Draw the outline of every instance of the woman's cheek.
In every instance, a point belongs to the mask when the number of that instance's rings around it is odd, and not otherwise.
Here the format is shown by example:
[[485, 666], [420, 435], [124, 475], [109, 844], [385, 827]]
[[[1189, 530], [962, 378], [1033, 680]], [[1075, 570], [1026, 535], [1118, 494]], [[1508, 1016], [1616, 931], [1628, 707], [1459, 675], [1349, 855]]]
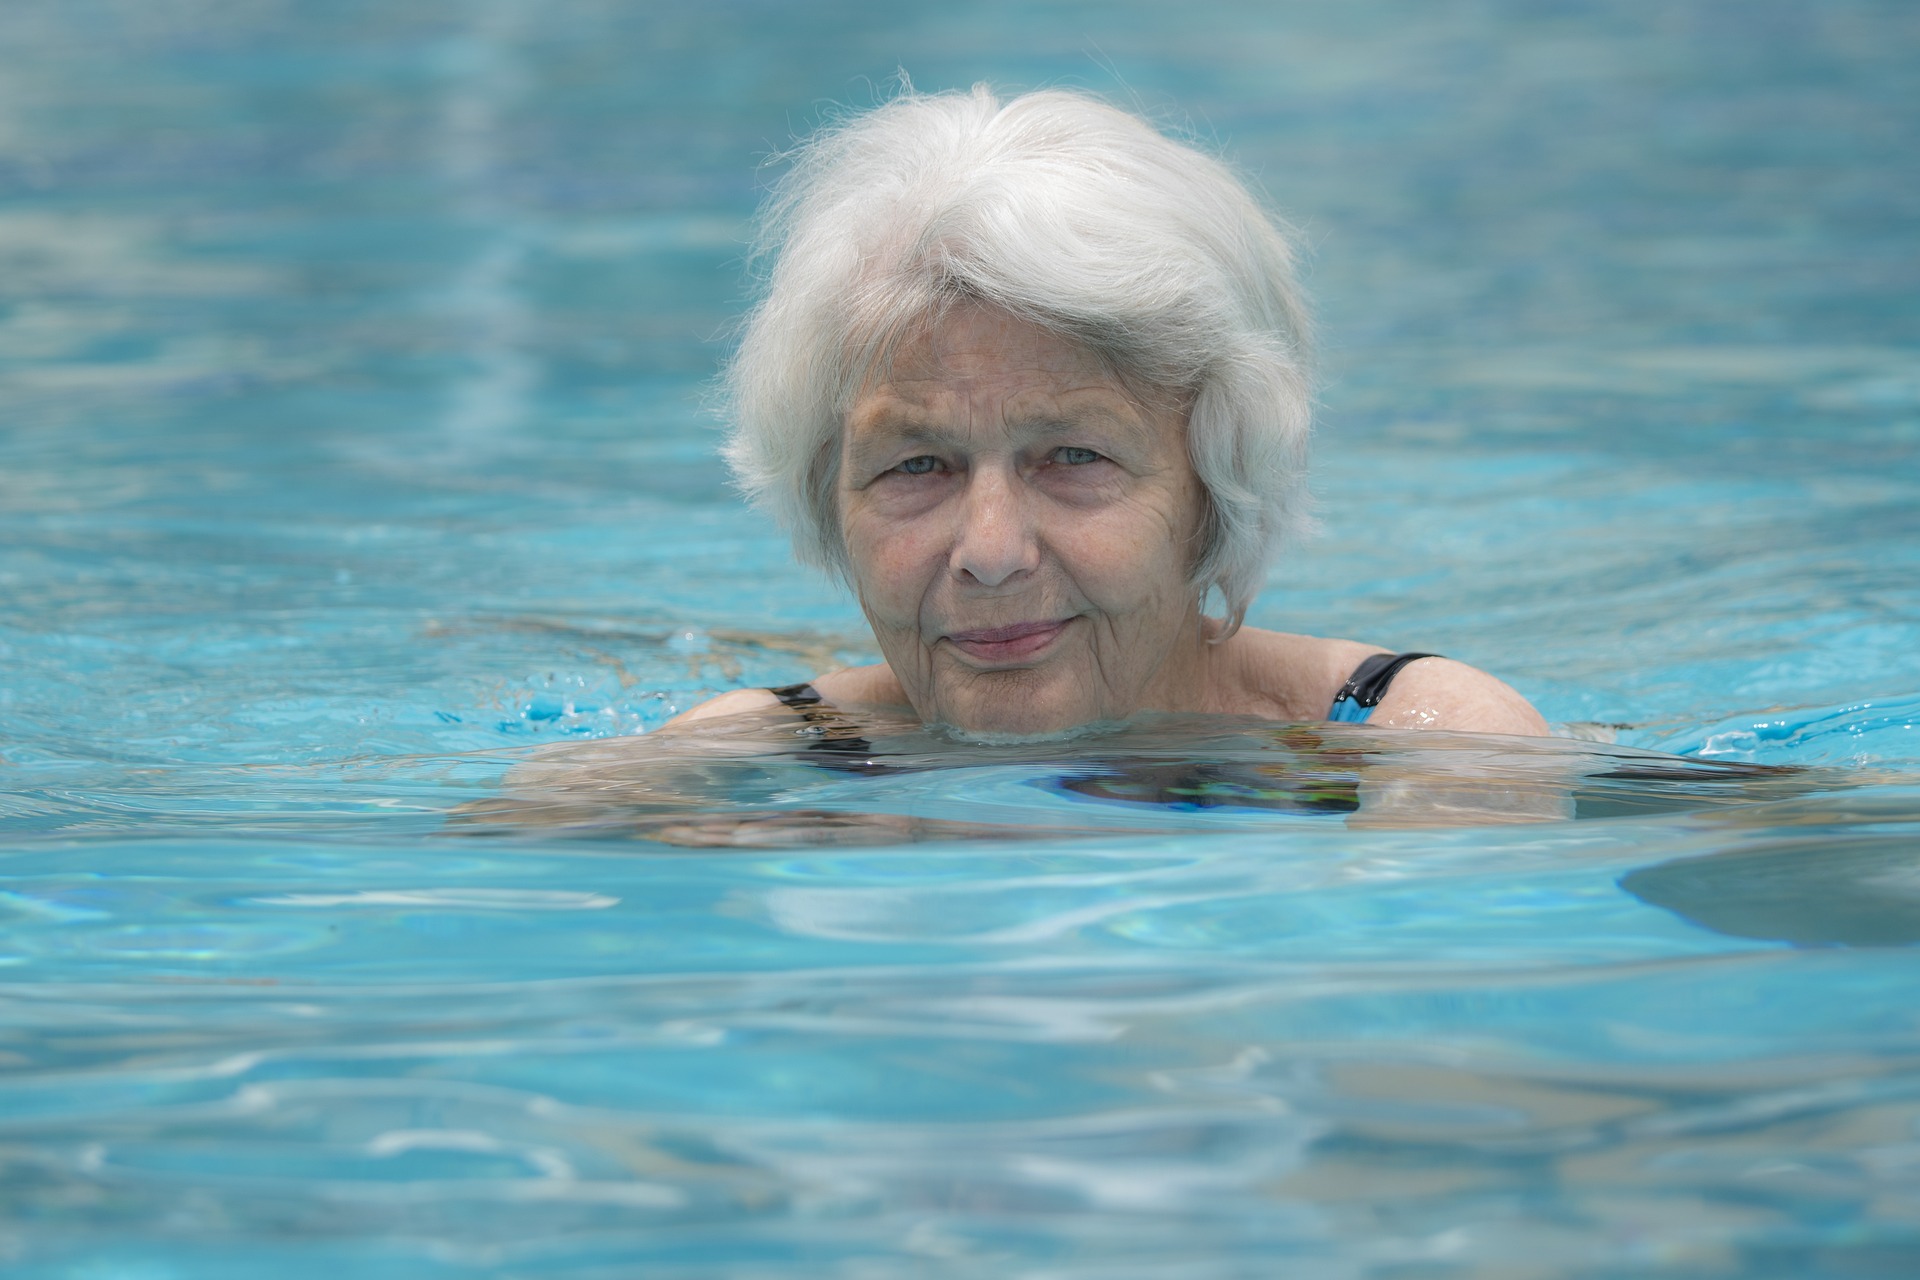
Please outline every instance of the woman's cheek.
[[883, 521], [911, 520], [924, 515], [939, 505], [953, 485], [953, 477], [945, 473], [936, 473], [920, 476], [892, 473], [881, 476], [859, 494], [864, 509], [874, 518]]
[[1127, 493], [1127, 474], [1111, 461], [1101, 461], [1077, 465], [1055, 465], [1039, 469], [1032, 478], [1033, 485], [1051, 501], [1071, 509], [1096, 511], [1124, 500]]
[[868, 606], [891, 618], [910, 616], [917, 612], [917, 601], [923, 593], [927, 553], [925, 531], [914, 528], [911, 522], [885, 521], [850, 521], [847, 533], [854, 564], [858, 594]]

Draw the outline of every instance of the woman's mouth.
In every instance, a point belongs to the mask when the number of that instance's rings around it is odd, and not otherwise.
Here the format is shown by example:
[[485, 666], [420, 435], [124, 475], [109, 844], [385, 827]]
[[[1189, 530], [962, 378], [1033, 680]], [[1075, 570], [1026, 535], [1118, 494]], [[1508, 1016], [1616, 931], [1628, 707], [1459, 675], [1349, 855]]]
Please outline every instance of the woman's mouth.
[[1049, 648], [1064, 631], [1070, 619], [1023, 622], [1001, 627], [951, 632], [944, 637], [964, 653], [977, 661], [991, 664], [1016, 663], [1034, 658]]

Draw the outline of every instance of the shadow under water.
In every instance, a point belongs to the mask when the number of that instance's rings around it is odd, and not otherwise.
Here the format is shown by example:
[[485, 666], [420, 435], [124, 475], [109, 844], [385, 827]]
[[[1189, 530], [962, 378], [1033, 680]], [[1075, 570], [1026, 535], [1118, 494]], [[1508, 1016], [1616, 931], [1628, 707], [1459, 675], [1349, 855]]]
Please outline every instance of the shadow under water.
[[1650, 905], [1664, 908], [1699, 926], [1724, 935], [1818, 947], [1878, 947], [1920, 945], [1920, 851], [1910, 826], [1881, 834], [1848, 829], [1843, 838], [1817, 824], [1803, 834], [1788, 832], [1713, 854], [1673, 860], [1632, 871], [1619, 879], [1621, 888]]

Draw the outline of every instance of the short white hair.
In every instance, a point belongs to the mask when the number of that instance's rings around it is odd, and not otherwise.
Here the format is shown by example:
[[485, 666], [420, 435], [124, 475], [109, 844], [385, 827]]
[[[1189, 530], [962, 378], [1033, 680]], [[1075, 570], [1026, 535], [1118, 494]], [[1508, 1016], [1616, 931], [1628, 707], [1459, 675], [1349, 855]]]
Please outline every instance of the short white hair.
[[764, 287], [721, 384], [732, 430], [724, 451], [740, 488], [788, 530], [801, 561], [848, 577], [836, 497], [843, 420], [862, 386], [907, 332], [961, 300], [985, 304], [1084, 346], [1107, 363], [1126, 385], [1186, 406], [1188, 454], [1208, 500], [1191, 582], [1200, 594], [1217, 587], [1227, 605], [1229, 630], [1239, 625], [1279, 547], [1307, 526], [1305, 479], [1312, 396], [1309, 323], [1288, 235], [1224, 163], [1114, 107], [1079, 92], [1046, 89], [1000, 102], [984, 84], [967, 93], [921, 94], [908, 89], [879, 107], [828, 127], [799, 147], [763, 209], [755, 249]]

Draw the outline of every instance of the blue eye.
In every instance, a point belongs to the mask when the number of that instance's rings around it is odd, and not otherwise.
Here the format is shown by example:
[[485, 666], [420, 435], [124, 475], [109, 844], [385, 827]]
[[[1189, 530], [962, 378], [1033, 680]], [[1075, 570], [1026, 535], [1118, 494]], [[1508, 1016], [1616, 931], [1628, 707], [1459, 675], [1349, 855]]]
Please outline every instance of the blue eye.
[[923, 455], [906, 459], [894, 469], [906, 475], [916, 476], [930, 474], [938, 468], [939, 460], [931, 455]]
[[1055, 461], [1071, 465], [1084, 465], [1101, 460], [1101, 455], [1090, 449], [1073, 446], [1064, 446], [1055, 450], [1053, 456]]

